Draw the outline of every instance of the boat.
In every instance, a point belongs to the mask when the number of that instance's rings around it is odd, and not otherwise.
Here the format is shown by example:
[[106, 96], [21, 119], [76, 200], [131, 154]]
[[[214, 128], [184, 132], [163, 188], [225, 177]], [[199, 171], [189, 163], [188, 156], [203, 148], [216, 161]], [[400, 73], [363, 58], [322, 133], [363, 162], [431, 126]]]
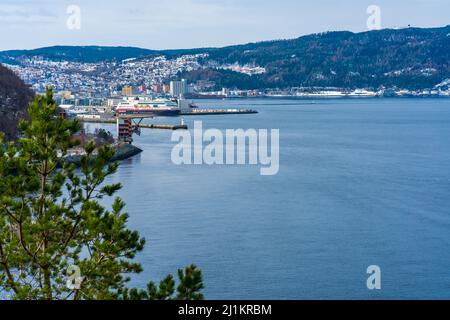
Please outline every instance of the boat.
[[348, 94], [349, 97], [376, 97], [377, 95], [377, 93], [372, 91], [370, 91], [363, 89], [356, 89], [356, 90]]
[[87, 110], [83, 109], [66, 109], [62, 108], [64, 109], [69, 119], [73, 119], [78, 117], [88, 115], [89, 112]]
[[124, 100], [118, 104], [116, 110], [115, 109], [117, 115], [145, 116], [146, 117], [170, 117], [179, 116], [180, 112], [180, 108], [178, 107], [177, 103], [167, 99], [153, 99], [137, 97], [133, 99], [128, 99]]

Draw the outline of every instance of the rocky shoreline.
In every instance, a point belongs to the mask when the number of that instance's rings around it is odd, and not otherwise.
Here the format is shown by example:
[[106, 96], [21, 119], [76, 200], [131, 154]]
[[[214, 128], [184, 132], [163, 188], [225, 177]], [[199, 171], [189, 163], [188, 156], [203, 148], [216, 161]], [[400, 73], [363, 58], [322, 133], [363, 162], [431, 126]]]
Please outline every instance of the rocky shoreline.
[[[116, 152], [114, 156], [111, 160], [111, 162], [126, 160], [127, 159], [137, 155], [143, 152], [143, 150], [133, 145], [129, 144], [122, 144], [115, 147], [117, 151]], [[82, 155], [70, 155], [72, 156], [67, 156], [65, 159], [67, 163], [71, 163], [77, 165], [75, 166], [79, 166], [81, 163], [81, 159]]]

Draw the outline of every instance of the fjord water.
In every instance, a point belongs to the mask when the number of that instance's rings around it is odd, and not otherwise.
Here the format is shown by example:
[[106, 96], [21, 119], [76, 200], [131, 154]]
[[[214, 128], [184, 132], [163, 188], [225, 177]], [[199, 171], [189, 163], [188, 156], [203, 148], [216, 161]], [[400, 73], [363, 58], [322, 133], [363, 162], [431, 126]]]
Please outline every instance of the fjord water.
[[[147, 240], [146, 250], [137, 257], [146, 271], [133, 278], [132, 285], [144, 287], [148, 279], [157, 280], [185, 265], [195, 263], [203, 270], [206, 287], [205, 294], [208, 299], [351, 299], [450, 298], [450, 99], [362, 99], [310, 100], [280, 99], [198, 100], [203, 107], [253, 108], [260, 112], [256, 115], [186, 117], [186, 123], [192, 128], [194, 120], [202, 120], [205, 128], [231, 129], [270, 128], [280, 129], [280, 173], [275, 176], [260, 176], [258, 166], [175, 166], [171, 161], [171, 131], [144, 130], [134, 143], [145, 151], [141, 155], [123, 162], [118, 172], [111, 180], [123, 182], [124, 188], [121, 193], [130, 214], [130, 227], [138, 230]], [[379, 265], [382, 271], [382, 291], [369, 291], [366, 285], [367, 277], [366, 271], [369, 265]], [[152, 122], [170, 123], [180, 120], [160, 119]]]

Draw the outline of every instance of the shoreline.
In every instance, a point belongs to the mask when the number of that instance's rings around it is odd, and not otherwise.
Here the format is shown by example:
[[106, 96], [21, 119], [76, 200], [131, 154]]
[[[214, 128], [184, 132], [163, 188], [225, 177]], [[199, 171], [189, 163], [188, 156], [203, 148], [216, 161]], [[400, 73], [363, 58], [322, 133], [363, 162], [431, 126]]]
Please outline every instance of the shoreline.
[[[118, 146], [115, 146], [116, 152], [110, 162], [122, 161], [133, 157], [143, 152], [143, 150], [138, 147], [131, 144], [122, 144]], [[66, 156], [65, 161], [70, 164], [75, 164], [78, 168], [81, 164], [81, 159], [82, 155], [72, 155], [67, 157]]]
[[245, 99], [288, 99], [309, 100], [324, 99], [322, 100], [343, 99], [446, 99], [450, 98], [450, 96], [440, 95], [416, 96], [329, 96], [325, 95], [309, 96], [282, 95], [278, 96], [274, 95], [261, 95], [257, 96], [241, 96], [215, 97], [206, 97], [191, 99], [194, 100], [222, 100]]

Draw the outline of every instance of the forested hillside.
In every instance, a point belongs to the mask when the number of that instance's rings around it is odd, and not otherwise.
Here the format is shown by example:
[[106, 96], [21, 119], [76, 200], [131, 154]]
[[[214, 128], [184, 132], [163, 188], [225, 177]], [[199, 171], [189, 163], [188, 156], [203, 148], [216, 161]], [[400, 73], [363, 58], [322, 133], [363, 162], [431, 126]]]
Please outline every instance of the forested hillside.
[[10, 70], [1, 65], [0, 66], [0, 132], [5, 133], [7, 139], [15, 139], [17, 136], [17, 127], [19, 119], [25, 118], [29, 102], [33, 99], [34, 93], [30, 90], [28, 86], [24, 84], [22, 80], [18, 77]]

